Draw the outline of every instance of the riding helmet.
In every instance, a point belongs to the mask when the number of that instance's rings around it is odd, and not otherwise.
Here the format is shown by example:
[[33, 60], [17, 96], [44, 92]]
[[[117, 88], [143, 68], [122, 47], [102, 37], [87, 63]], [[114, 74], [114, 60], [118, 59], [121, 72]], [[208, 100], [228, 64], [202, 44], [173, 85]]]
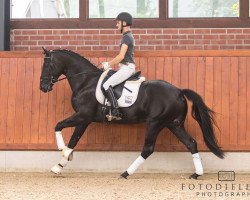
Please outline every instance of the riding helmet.
[[131, 26], [133, 22], [133, 20], [132, 15], [126, 12], [121, 12], [116, 18], [116, 20], [125, 21], [127, 25], [127, 26]]

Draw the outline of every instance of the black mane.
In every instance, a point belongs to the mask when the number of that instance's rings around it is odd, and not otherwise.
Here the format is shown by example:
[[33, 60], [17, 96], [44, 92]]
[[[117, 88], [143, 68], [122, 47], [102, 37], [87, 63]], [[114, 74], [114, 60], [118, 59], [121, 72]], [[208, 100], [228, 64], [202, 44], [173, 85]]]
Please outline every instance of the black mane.
[[77, 59], [83, 60], [83, 62], [87, 63], [96, 68], [99, 68], [89, 60], [86, 58], [77, 53], [70, 50], [64, 49], [56, 49], [51, 52], [58, 53], [65, 53]]

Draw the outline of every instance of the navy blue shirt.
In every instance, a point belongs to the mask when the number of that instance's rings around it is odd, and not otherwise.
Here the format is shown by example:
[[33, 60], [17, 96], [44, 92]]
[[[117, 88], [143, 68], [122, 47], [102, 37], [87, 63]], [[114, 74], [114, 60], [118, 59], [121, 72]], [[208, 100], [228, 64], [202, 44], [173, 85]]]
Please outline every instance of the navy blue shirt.
[[122, 63], [127, 63], [127, 62], [131, 63], [135, 63], [134, 58], [134, 38], [131, 32], [129, 31], [128, 31], [124, 33], [123, 34], [121, 41], [120, 47], [121, 49], [122, 44], [126, 44], [128, 47], [127, 51], [124, 58], [121, 62]]

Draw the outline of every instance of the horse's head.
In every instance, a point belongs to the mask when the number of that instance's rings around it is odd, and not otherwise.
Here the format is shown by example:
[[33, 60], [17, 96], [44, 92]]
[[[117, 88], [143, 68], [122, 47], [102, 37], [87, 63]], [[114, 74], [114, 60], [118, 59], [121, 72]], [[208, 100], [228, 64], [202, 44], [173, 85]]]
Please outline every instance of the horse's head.
[[[99, 69], [87, 59], [72, 51], [63, 49], [59, 49], [50, 51], [43, 48], [44, 54], [45, 55], [40, 80], [40, 90], [46, 93], [52, 90], [54, 84], [59, 81], [67, 78], [71, 87], [79, 84], [79, 80], [83, 80], [87, 77], [91, 79], [94, 76], [96, 76], [96, 72], [100, 73], [103, 72]], [[58, 79], [61, 74], [64, 74], [66, 78]]]
[[46, 93], [52, 90], [54, 84], [58, 78], [63, 72], [62, 67], [62, 63], [53, 53], [53, 51], [45, 50], [47, 49], [43, 48], [44, 54], [45, 55], [40, 79], [40, 90]]

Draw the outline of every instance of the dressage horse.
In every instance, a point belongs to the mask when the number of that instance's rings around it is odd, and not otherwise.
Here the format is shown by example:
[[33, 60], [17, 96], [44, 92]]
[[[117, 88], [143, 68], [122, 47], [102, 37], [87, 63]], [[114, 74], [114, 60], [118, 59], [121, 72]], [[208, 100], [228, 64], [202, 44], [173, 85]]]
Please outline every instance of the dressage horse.
[[[195, 169], [195, 173], [189, 177], [195, 179], [203, 174], [203, 169], [198, 151], [196, 142], [187, 132], [184, 127], [184, 123], [187, 115], [187, 99], [192, 102], [192, 116], [198, 123], [202, 131], [204, 140], [206, 145], [210, 151], [220, 158], [224, 158], [224, 153], [218, 145], [215, 137], [213, 125], [215, 124], [213, 117], [214, 112], [206, 106], [201, 97], [193, 91], [188, 89], [180, 89], [162, 80], [154, 80], [150, 81], [145, 81], [141, 84], [136, 102], [131, 107], [121, 108], [123, 115], [123, 119], [119, 121], [111, 121], [111, 123], [133, 124], [137, 123], [146, 122], [147, 129], [146, 129], [144, 145], [141, 154], [120, 177], [126, 178], [134, 173], [137, 168], [153, 153], [157, 137], [161, 130], [166, 127], [181, 141], [192, 154]], [[61, 79], [58, 78], [63, 74], [68, 81], [72, 91], [71, 103], [75, 113], [71, 116], [57, 123], [55, 127], [55, 131], [59, 150], [62, 150], [63, 155], [61, 161], [51, 169], [55, 173], [60, 173], [62, 169], [66, 166], [67, 162], [73, 159], [73, 151], [78, 142], [91, 122], [96, 122], [103, 123], [103, 115], [102, 106], [96, 99], [95, 92], [98, 81], [103, 71], [90, 62], [90, 61], [76, 53], [68, 50], [53, 50], [49, 51], [43, 48], [45, 56], [41, 74], [40, 85], [40, 90], [46, 93], [52, 90], [54, 84]], [[65, 146], [61, 132], [66, 127], [75, 127], [74, 131], [67, 146]]]

